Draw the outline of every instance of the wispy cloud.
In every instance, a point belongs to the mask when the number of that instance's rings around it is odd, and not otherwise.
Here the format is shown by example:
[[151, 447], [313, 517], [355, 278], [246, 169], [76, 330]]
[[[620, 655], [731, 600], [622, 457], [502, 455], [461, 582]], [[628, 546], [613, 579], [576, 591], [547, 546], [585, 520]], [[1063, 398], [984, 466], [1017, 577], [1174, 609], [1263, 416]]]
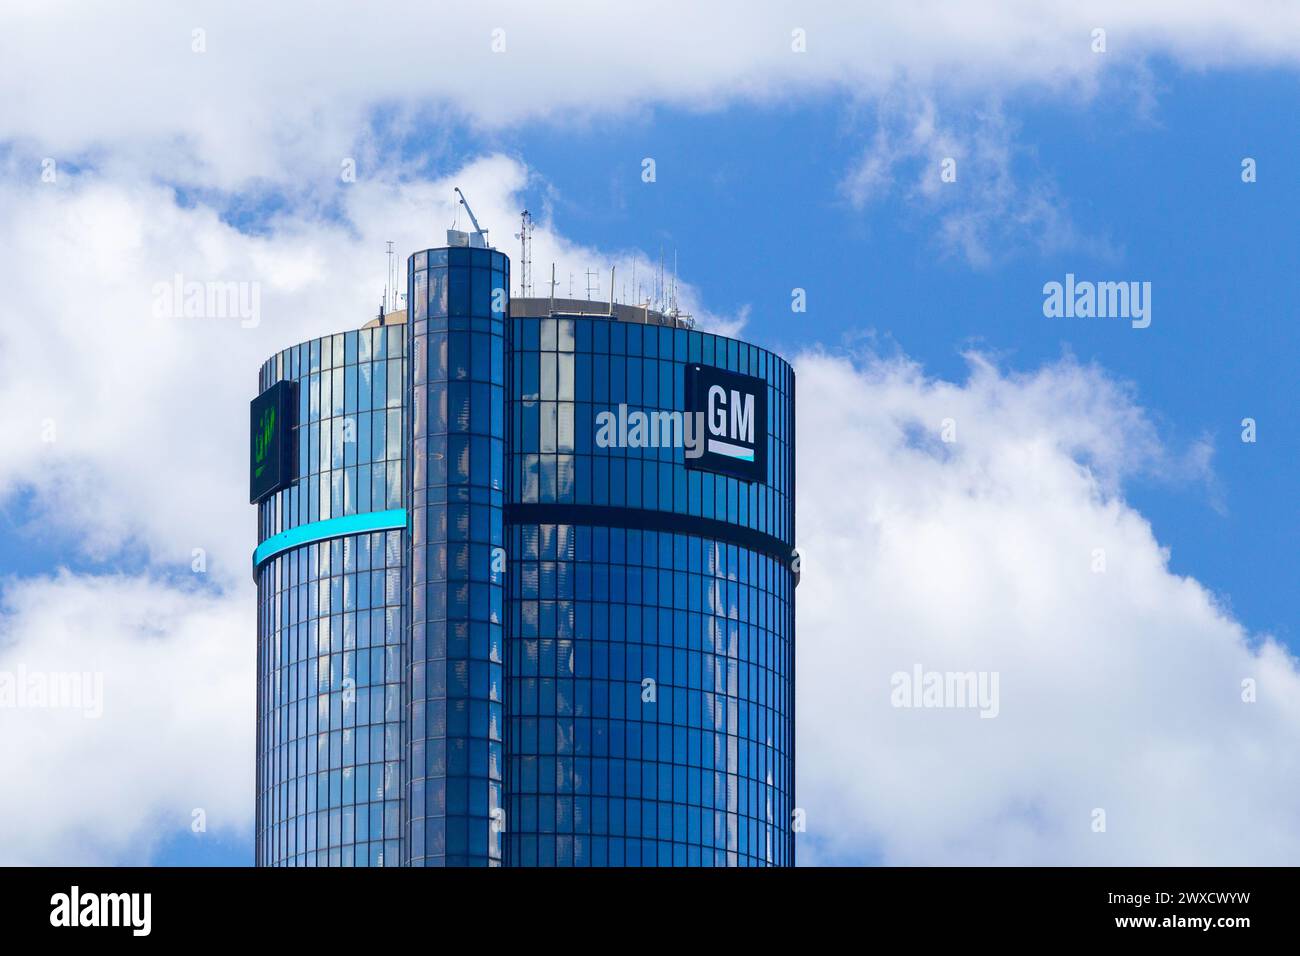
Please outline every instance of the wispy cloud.
[[1043, 255], [1062, 250], [1084, 250], [1093, 255], [1113, 256], [1106, 240], [1087, 235], [1074, 222], [1067, 201], [1050, 176], [1037, 168], [1032, 151], [1016, 141], [1016, 125], [995, 100], [977, 108], [942, 111], [934, 95], [911, 89], [882, 99], [877, 108], [871, 141], [843, 179], [842, 188], [847, 199], [858, 209], [890, 200], [919, 228], [928, 223], [943, 254], [958, 255], [975, 267], [985, 267], [1027, 250]]

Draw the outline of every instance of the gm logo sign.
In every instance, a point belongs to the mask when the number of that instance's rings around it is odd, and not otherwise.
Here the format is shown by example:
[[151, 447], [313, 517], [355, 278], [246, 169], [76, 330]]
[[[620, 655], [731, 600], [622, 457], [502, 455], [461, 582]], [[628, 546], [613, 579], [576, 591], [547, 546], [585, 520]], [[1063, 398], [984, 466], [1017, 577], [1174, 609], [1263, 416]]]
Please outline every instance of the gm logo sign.
[[748, 482], [767, 482], [766, 439], [767, 407], [766, 382], [759, 378], [703, 365], [688, 365], [686, 371], [686, 410], [696, 421], [703, 420], [703, 451], [697, 458], [686, 457], [686, 468], [707, 470], [735, 477]]

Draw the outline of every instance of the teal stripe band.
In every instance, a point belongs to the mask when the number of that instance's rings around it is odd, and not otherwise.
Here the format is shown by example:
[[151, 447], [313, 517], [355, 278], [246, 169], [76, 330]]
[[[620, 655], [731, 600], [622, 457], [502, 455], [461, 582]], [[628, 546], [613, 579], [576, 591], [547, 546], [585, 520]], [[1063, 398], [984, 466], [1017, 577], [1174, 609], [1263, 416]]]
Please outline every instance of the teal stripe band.
[[259, 544], [253, 553], [253, 570], [255, 579], [258, 568], [269, 559], [288, 550], [301, 546], [346, 535], [401, 529], [407, 526], [407, 514], [404, 508], [342, 516], [302, 525], [277, 533]]

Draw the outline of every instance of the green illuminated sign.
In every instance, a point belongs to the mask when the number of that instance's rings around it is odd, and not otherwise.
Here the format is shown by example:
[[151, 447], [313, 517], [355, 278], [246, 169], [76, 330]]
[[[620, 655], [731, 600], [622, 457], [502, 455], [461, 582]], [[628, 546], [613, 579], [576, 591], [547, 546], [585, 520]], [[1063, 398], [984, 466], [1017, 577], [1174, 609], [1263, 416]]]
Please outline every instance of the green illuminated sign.
[[297, 408], [297, 384], [290, 381], [282, 381], [270, 387], [250, 403], [250, 503], [256, 503], [292, 483], [294, 471], [294, 420]]

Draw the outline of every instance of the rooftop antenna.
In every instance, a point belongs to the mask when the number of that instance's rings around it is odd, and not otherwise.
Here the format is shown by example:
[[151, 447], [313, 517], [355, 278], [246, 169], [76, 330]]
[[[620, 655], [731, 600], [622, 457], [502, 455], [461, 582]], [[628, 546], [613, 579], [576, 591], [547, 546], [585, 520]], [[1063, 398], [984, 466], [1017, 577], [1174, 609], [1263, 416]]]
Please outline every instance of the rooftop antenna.
[[587, 300], [590, 301], [592, 297], [592, 278], [596, 276], [597, 282], [595, 291], [599, 292], [598, 283], [598, 274], [594, 272], [589, 268], [585, 274], [587, 278]]
[[553, 261], [552, 266], [550, 289], [550, 313], [554, 313], [555, 309], [554, 307], [556, 279], [555, 275], [556, 267]]
[[663, 248], [661, 243], [660, 252], [658, 273], [656, 283], [656, 311], [665, 311], [664, 298], [663, 265]]
[[387, 241], [387, 276], [383, 308], [384, 313], [396, 311], [397, 292], [396, 287], [396, 274], [394, 241]]
[[521, 266], [520, 293], [521, 297], [528, 297], [532, 295], [531, 245], [532, 241], [532, 219], [528, 211], [524, 210], [521, 216], [521, 231], [514, 236], [521, 241]]
[[675, 315], [677, 311], [677, 250], [674, 250], [672, 279], [671, 290], [671, 310]]

